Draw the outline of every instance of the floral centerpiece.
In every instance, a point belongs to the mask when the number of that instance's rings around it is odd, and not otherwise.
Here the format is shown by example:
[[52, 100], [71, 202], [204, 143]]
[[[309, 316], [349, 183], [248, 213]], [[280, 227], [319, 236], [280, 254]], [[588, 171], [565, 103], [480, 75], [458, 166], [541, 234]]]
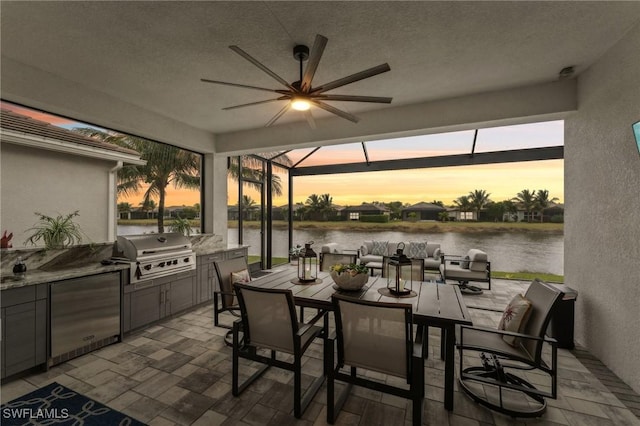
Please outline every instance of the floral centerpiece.
[[330, 274], [333, 280], [340, 289], [350, 291], [360, 290], [368, 280], [368, 269], [365, 265], [357, 264], [336, 264], [330, 267]]

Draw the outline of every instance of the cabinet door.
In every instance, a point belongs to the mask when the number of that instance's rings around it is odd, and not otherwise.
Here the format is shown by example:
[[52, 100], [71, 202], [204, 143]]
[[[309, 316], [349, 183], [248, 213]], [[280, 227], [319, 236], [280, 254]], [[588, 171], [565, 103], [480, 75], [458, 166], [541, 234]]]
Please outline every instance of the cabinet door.
[[167, 304], [166, 313], [168, 315], [177, 313], [187, 309], [193, 306], [195, 293], [194, 289], [195, 279], [195, 275], [191, 274], [189, 276], [178, 278], [170, 282], [166, 287], [167, 292], [166, 297]]
[[3, 378], [23, 371], [30, 368], [46, 363], [47, 355], [47, 284], [25, 287], [13, 290], [2, 291], [2, 325], [1, 374]]
[[36, 360], [36, 343], [35, 339], [36, 323], [36, 315], [35, 302], [30, 302], [5, 308], [5, 317], [3, 321], [5, 352], [4, 356], [5, 370], [5, 375], [9, 376], [37, 365]]
[[160, 313], [164, 306], [164, 292], [161, 285], [156, 285], [132, 292], [130, 297], [131, 321], [131, 329], [135, 329], [158, 320], [164, 315]]

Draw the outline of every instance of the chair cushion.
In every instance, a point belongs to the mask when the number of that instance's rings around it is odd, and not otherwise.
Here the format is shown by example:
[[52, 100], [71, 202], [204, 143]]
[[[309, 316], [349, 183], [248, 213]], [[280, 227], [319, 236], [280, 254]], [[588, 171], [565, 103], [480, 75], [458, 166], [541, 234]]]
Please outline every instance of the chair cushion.
[[406, 255], [410, 258], [414, 258], [423, 259], [427, 257], [427, 241], [423, 242], [409, 242], [408, 249]]
[[374, 255], [383, 256], [387, 255], [387, 251], [388, 241], [372, 241], [372, 247], [371, 254]]
[[[518, 294], [511, 300], [505, 309], [497, 329], [513, 332], [521, 332], [525, 327], [532, 305], [530, 301], [525, 298], [520, 294]], [[503, 340], [510, 345], [515, 347], [518, 345], [517, 338], [513, 336], [503, 336]]]
[[487, 269], [487, 263], [488, 258], [486, 253], [480, 250], [474, 249], [470, 249], [467, 255], [471, 261], [468, 269], [475, 271], [483, 271]]
[[342, 247], [339, 244], [335, 243], [327, 243], [321, 247], [321, 253], [339, 253], [342, 251]]
[[231, 273], [231, 282], [232, 284], [237, 283], [247, 283], [251, 281], [251, 277], [249, 272], [246, 268], [242, 270], [234, 272]]

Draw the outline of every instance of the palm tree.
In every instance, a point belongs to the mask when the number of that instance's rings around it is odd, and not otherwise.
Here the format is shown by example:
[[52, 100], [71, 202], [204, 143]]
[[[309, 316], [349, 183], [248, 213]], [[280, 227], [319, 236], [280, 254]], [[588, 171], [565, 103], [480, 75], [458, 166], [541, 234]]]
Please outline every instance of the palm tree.
[[[464, 195], [466, 196], [461, 196], [459, 197], [455, 200], [453, 202], [459, 209], [461, 213], [465, 213], [471, 211], [472, 209], [471, 203], [468, 196]], [[465, 217], [466, 219], [466, 214]]]
[[518, 193], [514, 200], [520, 202], [527, 213], [527, 221], [531, 223], [531, 213], [536, 205], [535, 198], [535, 190], [533, 191], [527, 189], [523, 189], [522, 191]]
[[475, 190], [470, 192], [468, 196], [471, 207], [475, 209], [476, 213], [476, 220], [479, 220], [480, 212], [490, 201], [489, 196], [491, 195], [484, 190]]
[[251, 197], [247, 195], [242, 196], [241, 206], [239, 202], [238, 207], [242, 209], [243, 213], [243, 218], [249, 220], [253, 220], [253, 212], [259, 208], [256, 203]]
[[[263, 161], [253, 156], [242, 156], [242, 177], [246, 180], [246, 184], [259, 191], [262, 189], [260, 182], [264, 182]], [[238, 157], [232, 157], [229, 163], [228, 176], [237, 182], [240, 174], [239, 172]], [[277, 174], [273, 174], [271, 182], [273, 195], [282, 195], [282, 183], [280, 178]], [[278, 156], [278, 163], [289, 166], [293, 164], [290, 158], [285, 154]], [[260, 155], [266, 158], [272, 158], [279, 154], [279, 152], [267, 152]]]
[[141, 209], [143, 211], [147, 213], [147, 218], [149, 218], [149, 212], [151, 212], [157, 208], [157, 206], [154, 200], [153, 199], [149, 199], [140, 203]]
[[442, 211], [438, 213], [438, 219], [443, 222], [445, 222], [449, 220], [449, 216], [448, 212], [444, 211]]
[[[117, 211], [120, 213], [130, 213], [133, 208], [133, 207], [130, 203], [126, 202], [121, 202], [117, 204]], [[127, 217], [130, 218], [129, 214]]]
[[534, 197], [536, 206], [540, 211], [540, 222], [543, 222], [543, 211], [548, 207], [550, 203], [558, 200], [557, 196], [549, 200], [549, 191], [545, 189], [546, 190], [537, 190]]
[[319, 201], [320, 203], [319, 210], [323, 218], [323, 220], [327, 221], [329, 216], [334, 210], [332, 202], [332, 197], [327, 192], [326, 194], [322, 194]]
[[170, 184], [177, 188], [200, 189], [200, 159], [197, 155], [190, 152], [176, 147], [131, 136], [107, 132], [92, 128], [75, 128], [76, 132], [137, 151], [141, 154], [141, 158], [147, 161], [146, 165], [127, 165], [118, 171], [118, 195], [127, 195], [136, 194], [143, 188], [143, 184], [147, 186], [143, 199], [143, 204], [154, 198], [158, 198], [158, 216], [157, 221], [159, 234], [164, 232], [164, 217], [166, 197], [166, 189]]

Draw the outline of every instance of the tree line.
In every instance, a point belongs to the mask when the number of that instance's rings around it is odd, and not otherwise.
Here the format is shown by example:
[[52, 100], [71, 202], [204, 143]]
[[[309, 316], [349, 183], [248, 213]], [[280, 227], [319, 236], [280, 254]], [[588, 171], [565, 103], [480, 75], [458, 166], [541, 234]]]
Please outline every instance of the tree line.
[[[474, 190], [465, 195], [459, 197], [453, 201], [452, 207], [456, 207], [461, 212], [474, 212], [476, 219], [480, 217], [480, 212], [485, 211], [487, 218], [501, 221], [507, 215], [516, 215], [519, 207], [526, 212], [525, 218], [528, 222], [532, 222], [533, 212], [540, 212], [540, 221], [544, 220], [542, 212], [558, 199], [557, 197], [550, 198], [548, 190], [544, 189], [537, 190], [523, 189], [513, 198], [501, 201], [495, 202], [490, 199], [491, 194], [484, 190]], [[294, 206], [294, 216], [300, 220], [312, 220], [327, 221], [335, 218], [337, 213], [336, 207], [333, 203], [333, 197], [329, 194], [310, 194], [305, 202], [297, 202]], [[385, 202], [373, 201], [361, 203], [385, 206], [389, 211], [391, 221], [402, 219], [402, 210], [412, 205], [399, 201]], [[244, 218], [249, 219], [254, 215], [252, 213], [260, 207], [251, 197], [244, 195], [242, 201], [236, 205], [241, 206], [245, 213]], [[440, 220], [445, 221], [449, 220], [449, 213], [443, 210], [438, 216]], [[433, 200], [429, 203], [445, 208], [445, 204], [438, 200]], [[284, 217], [287, 217], [288, 212], [285, 207]]]

